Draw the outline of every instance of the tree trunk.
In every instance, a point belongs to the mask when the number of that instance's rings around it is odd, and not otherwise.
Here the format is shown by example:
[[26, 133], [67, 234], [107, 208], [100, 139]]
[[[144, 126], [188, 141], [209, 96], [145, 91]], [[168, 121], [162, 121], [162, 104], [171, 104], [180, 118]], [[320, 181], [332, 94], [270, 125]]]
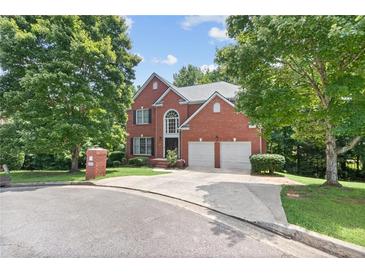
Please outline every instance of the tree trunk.
[[76, 145], [76, 146], [72, 148], [71, 153], [71, 167], [70, 172], [74, 172], [79, 171], [78, 161], [79, 161], [80, 146], [78, 145]]
[[338, 181], [337, 159], [336, 142], [336, 140], [331, 131], [331, 126], [327, 126], [326, 133], [326, 182], [322, 185], [328, 186], [332, 186], [341, 187], [341, 185]]

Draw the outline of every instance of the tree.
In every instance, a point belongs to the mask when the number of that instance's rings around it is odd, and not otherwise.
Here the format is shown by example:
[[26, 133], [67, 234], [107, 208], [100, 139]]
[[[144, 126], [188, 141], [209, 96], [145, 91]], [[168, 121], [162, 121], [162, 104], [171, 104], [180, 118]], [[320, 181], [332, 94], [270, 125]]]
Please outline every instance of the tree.
[[15, 17], [0, 17], [0, 66], [3, 72], [0, 78], [0, 116], [11, 118], [19, 125], [25, 151], [32, 153], [70, 153], [72, 157], [71, 171], [77, 170], [81, 146], [85, 144], [97, 145], [102, 143], [108, 147], [123, 142], [125, 133], [126, 111], [130, 106], [133, 91], [134, 68], [141, 58], [130, 53], [131, 43], [127, 33], [127, 27], [123, 18], [116, 16], [13, 16]]
[[[228, 34], [238, 42], [217, 51], [216, 61], [231, 75], [235, 76], [242, 87], [237, 104], [237, 108], [248, 115], [255, 122], [259, 124], [268, 132], [278, 127], [292, 126], [297, 138], [320, 142], [326, 146], [326, 185], [339, 186], [337, 171], [337, 155], [350, 150], [357, 144], [365, 133], [365, 16], [232, 16], [227, 19]], [[343, 147], [336, 147], [336, 139], [338, 135], [351, 137]]]
[[200, 84], [204, 84], [221, 81], [225, 81], [231, 83], [235, 83], [235, 79], [227, 74], [219, 67], [213, 70], [203, 70], [193, 65], [189, 64], [188, 66], [183, 66], [178, 72], [173, 75], [174, 81], [174, 85], [180, 87], [196, 85]]
[[190, 64], [188, 66], [184, 66], [175, 74], [173, 74], [174, 84], [175, 85], [179, 87], [190, 86], [194, 85], [199, 84], [199, 80], [202, 76], [203, 72], [197, 67]]

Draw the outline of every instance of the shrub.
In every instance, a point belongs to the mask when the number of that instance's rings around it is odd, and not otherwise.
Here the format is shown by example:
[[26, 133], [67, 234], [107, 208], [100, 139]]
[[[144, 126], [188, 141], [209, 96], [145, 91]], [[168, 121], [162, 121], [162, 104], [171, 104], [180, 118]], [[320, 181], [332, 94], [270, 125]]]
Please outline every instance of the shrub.
[[120, 167], [121, 165], [121, 161], [113, 161], [112, 163], [113, 167]]
[[128, 164], [128, 160], [126, 158], [122, 158], [121, 163], [123, 165], [127, 165]]
[[[24, 166], [23, 164], [23, 169], [30, 170], [35, 170], [33, 169], [39, 170], [43, 169], [54, 170], [52, 169], [60, 170], [69, 169], [70, 165], [71, 165], [71, 161], [70, 157], [65, 156], [61, 155], [43, 154], [26, 154], [25, 157]], [[79, 163], [80, 167], [84, 167], [85, 165], [85, 155], [81, 155], [79, 159]]]
[[255, 154], [250, 157], [250, 160], [253, 174], [254, 173], [264, 173], [268, 172], [272, 174], [276, 171], [282, 171], [285, 164], [285, 157], [281, 155], [277, 154]]
[[108, 160], [109, 158], [111, 162], [118, 161], [122, 161], [123, 157], [124, 159], [125, 153], [122, 151], [113, 151], [109, 153]]
[[170, 167], [175, 167], [177, 162], [178, 157], [177, 154], [176, 150], [169, 150], [168, 149], [166, 158], [168, 162]]
[[128, 163], [131, 165], [138, 166], [146, 166], [148, 163], [148, 158], [146, 157], [135, 157], [130, 159], [129, 159]]
[[24, 162], [24, 153], [20, 152], [18, 153], [8, 154], [4, 153], [0, 155], [0, 166], [3, 166], [1, 165], [6, 164], [11, 172], [11, 170], [17, 170], [21, 168]]

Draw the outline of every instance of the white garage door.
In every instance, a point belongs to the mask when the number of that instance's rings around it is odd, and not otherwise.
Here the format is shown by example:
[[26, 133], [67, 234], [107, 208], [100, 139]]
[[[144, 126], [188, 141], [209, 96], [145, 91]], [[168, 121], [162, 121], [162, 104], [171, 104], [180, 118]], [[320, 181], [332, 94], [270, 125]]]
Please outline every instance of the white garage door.
[[221, 168], [230, 169], [250, 170], [251, 168], [249, 158], [251, 154], [251, 142], [221, 142], [220, 145]]
[[214, 169], [214, 142], [189, 142], [189, 166], [192, 167], [213, 167]]

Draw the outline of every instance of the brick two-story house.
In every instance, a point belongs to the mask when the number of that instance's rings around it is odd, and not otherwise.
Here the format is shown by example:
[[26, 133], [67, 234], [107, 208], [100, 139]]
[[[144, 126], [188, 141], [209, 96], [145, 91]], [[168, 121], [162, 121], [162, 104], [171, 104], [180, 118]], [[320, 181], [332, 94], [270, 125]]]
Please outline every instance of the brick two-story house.
[[176, 150], [180, 159], [184, 160], [186, 166], [197, 167], [210, 167], [232, 169], [250, 169], [249, 155], [265, 152], [265, 143], [260, 134], [260, 130], [249, 123], [249, 119], [241, 113], [237, 113], [234, 107], [235, 97], [239, 89], [236, 85], [224, 82], [217, 82], [208, 84], [185, 87], [176, 87], [155, 73], [153, 73], [135, 95], [132, 109], [128, 111], [127, 131], [128, 135], [127, 148], [127, 158], [139, 155], [150, 157], [152, 164], [161, 163], [166, 156], [168, 150]]

